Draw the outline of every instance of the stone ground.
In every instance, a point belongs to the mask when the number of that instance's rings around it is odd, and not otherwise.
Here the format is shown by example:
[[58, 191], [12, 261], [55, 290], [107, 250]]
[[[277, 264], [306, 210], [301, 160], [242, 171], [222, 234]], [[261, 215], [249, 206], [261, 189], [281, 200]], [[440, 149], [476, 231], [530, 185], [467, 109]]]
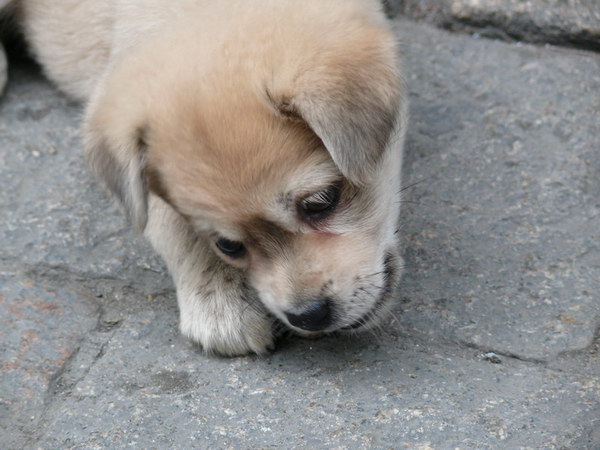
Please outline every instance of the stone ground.
[[523, 41], [543, 44], [548, 43], [563, 46], [600, 51], [600, 3], [596, 0], [383, 0], [389, 15], [401, 14], [414, 20], [430, 23], [442, 28], [457, 31], [461, 31], [508, 41]]
[[407, 201], [402, 217], [407, 268], [394, 318], [379, 335], [356, 339], [334, 336], [314, 341], [289, 338], [271, 356], [228, 359], [206, 357], [178, 334], [175, 295], [163, 266], [144, 241], [134, 238], [114, 204], [90, 178], [81, 154], [77, 125], [81, 110], [48, 84], [31, 63], [13, 63], [8, 89], [0, 103], [0, 337], [0, 440], [2, 448], [229, 448], [265, 447], [350, 448], [600, 448], [600, 56], [590, 52], [477, 39], [398, 19], [394, 22], [405, 57], [412, 112], [404, 172]]

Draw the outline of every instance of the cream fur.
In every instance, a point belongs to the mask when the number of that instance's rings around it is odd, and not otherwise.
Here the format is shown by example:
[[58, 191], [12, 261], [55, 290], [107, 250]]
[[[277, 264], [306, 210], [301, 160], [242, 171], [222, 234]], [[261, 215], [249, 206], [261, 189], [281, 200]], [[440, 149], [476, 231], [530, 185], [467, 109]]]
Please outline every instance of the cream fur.
[[[393, 288], [401, 273], [397, 233], [402, 150], [407, 113], [395, 44], [377, 0], [180, 0], [172, 3], [165, 0], [20, 0], [15, 13], [32, 50], [47, 74], [63, 91], [87, 104], [84, 127], [86, 149], [98, 175], [120, 200], [131, 219], [165, 261], [176, 284], [182, 332], [209, 351], [227, 355], [262, 354], [273, 346], [274, 316], [289, 325], [285, 312], [303, 309], [307, 300], [326, 295], [336, 307], [335, 321], [325, 332], [347, 327], [366, 317], [364, 329], [377, 326], [393, 304]], [[341, 206], [325, 224], [311, 224], [300, 219], [295, 208], [299, 198], [329, 186], [335, 180], [343, 184]], [[235, 260], [220, 254], [213, 244], [218, 236], [243, 242], [248, 253]], [[0, 88], [3, 74], [0, 48]]]

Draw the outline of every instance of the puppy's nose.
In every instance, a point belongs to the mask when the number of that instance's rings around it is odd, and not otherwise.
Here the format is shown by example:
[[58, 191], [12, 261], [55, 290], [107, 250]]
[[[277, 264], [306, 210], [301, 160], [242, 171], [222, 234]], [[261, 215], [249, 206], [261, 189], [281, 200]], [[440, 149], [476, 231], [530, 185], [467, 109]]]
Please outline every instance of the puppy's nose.
[[310, 304], [303, 310], [298, 313], [285, 312], [286, 316], [291, 325], [307, 331], [321, 331], [328, 327], [332, 321], [332, 316], [330, 302], [326, 299], [321, 299]]

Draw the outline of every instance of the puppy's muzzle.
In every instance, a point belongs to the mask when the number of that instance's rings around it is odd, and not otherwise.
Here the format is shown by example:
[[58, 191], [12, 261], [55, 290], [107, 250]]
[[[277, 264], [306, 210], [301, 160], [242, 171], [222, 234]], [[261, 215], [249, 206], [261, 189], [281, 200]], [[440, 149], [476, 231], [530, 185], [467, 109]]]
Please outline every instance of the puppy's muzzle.
[[322, 331], [332, 324], [332, 311], [331, 302], [327, 299], [319, 299], [311, 303], [301, 311], [287, 312], [285, 314], [290, 324], [295, 327], [308, 331]]

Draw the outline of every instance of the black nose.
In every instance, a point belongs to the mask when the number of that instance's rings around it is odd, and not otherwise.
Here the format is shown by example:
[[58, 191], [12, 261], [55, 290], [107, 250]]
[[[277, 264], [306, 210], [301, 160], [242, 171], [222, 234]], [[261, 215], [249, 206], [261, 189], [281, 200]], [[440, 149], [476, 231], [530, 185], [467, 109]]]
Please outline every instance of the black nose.
[[298, 313], [285, 312], [286, 316], [291, 325], [309, 331], [321, 331], [328, 327], [332, 321], [332, 316], [330, 302], [326, 299], [321, 299], [310, 304], [303, 310]]

